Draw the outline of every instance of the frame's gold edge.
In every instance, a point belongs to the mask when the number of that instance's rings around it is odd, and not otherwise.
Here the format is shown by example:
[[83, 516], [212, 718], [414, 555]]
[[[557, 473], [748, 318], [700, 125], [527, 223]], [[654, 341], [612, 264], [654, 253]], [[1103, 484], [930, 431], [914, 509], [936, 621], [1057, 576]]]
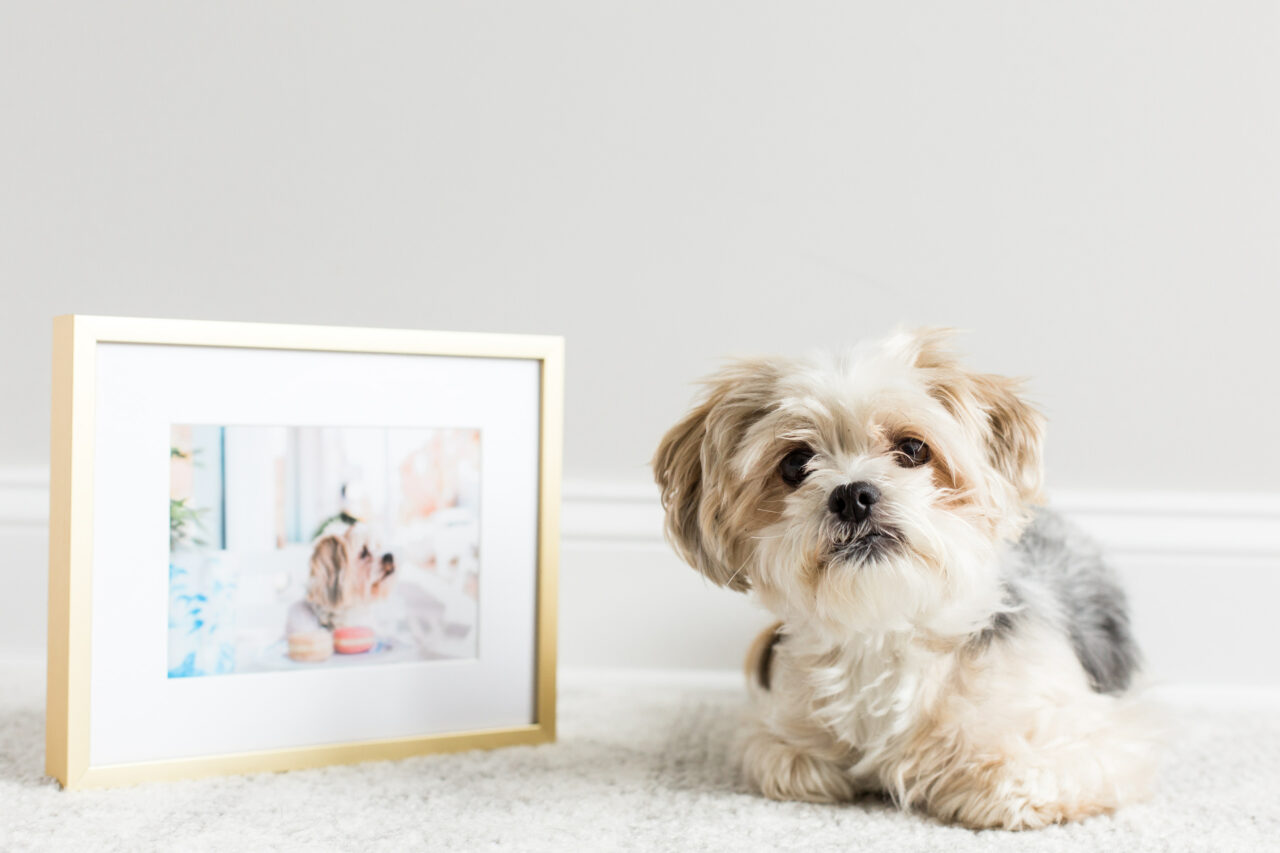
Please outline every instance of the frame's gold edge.
[[95, 396], [95, 341], [88, 326], [71, 315], [55, 319], [54, 334], [51, 451], [46, 743], [46, 771], [64, 785], [74, 785], [87, 769], [89, 756], [90, 649], [93, 474], [93, 424]]
[[73, 317], [60, 317], [54, 320], [53, 333], [50, 456], [50, 489], [47, 644], [45, 771], [64, 785], [68, 784], [68, 673], [70, 530], [69, 499], [70, 495], [73, 353]]
[[142, 762], [89, 768], [67, 787], [74, 790], [124, 786], [156, 781], [170, 781], [226, 774], [280, 772], [341, 764], [400, 759], [421, 755], [546, 743], [554, 738], [541, 725], [529, 725], [458, 734], [446, 734], [261, 751], [192, 758]]
[[564, 341], [557, 337], [541, 361], [541, 385], [540, 500], [538, 554], [538, 605], [537, 669], [538, 685], [536, 710], [538, 723], [545, 726], [553, 740], [556, 729], [558, 587], [561, 483], [563, 440]]
[[542, 359], [563, 340], [554, 336], [458, 332], [331, 326], [313, 326], [282, 324], [113, 317], [76, 315], [77, 322], [91, 328], [95, 340], [102, 342], [194, 346], [216, 346], [249, 348], [477, 357]]

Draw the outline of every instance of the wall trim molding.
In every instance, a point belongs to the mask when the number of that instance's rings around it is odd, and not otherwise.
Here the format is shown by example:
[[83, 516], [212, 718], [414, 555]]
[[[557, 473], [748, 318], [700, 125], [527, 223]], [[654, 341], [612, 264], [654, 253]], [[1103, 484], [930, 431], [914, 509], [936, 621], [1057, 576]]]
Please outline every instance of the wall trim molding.
[[0, 528], [47, 526], [49, 511], [49, 470], [42, 466], [0, 466]]
[[[1202, 493], [1071, 490], [1050, 492], [1050, 503], [1095, 537], [1108, 553], [1129, 556], [1280, 558], [1280, 493]], [[662, 535], [662, 513], [656, 486], [640, 483], [566, 481], [563, 491], [562, 528], [565, 547], [666, 547]]]
[[[1071, 490], [1050, 493], [1050, 503], [1078, 522], [1112, 554], [1161, 556], [1280, 557], [1280, 493], [1206, 493]], [[666, 548], [662, 532], [662, 512], [656, 487], [643, 482], [567, 480], [563, 487], [562, 531], [564, 547], [576, 549]], [[44, 527], [47, 523], [49, 506], [48, 471], [43, 466], [0, 466], [0, 528]]]

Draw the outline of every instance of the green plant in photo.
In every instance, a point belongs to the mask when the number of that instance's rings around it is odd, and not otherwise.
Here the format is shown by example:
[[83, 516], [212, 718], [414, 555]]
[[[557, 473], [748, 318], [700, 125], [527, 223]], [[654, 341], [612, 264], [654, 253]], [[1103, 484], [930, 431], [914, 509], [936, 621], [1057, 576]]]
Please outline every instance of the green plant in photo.
[[189, 506], [187, 498], [177, 499], [170, 498], [170, 551], [176, 550], [179, 545], [189, 541], [193, 545], [201, 547], [205, 546], [208, 542], [193, 535], [193, 531], [204, 530], [201, 517], [207, 510]]
[[[176, 550], [178, 546], [187, 542], [198, 547], [204, 547], [208, 542], [195, 536], [195, 532], [204, 530], [201, 516], [208, 510], [189, 505], [187, 498], [177, 499], [170, 498], [170, 552]], [[191, 459], [196, 451], [184, 452], [178, 448], [170, 446], [170, 459]]]

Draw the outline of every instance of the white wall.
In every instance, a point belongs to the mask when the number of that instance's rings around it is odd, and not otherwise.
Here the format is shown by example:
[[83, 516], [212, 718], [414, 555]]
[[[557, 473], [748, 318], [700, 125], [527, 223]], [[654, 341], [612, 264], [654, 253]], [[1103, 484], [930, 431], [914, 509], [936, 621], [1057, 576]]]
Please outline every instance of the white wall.
[[[617, 494], [645, 482], [651, 449], [722, 355], [837, 345], [905, 323], [944, 323], [974, 330], [966, 343], [980, 367], [1034, 377], [1032, 392], [1051, 416], [1049, 484], [1062, 490], [1272, 492], [1280, 481], [1280, 395], [1274, 393], [1280, 280], [1280, 3], [1241, 0], [1053, 3], [643, 2], [336, 3], [326, 0], [81, 3], [0, 5], [0, 468], [37, 470], [47, 459], [50, 317], [66, 312], [555, 333], [568, 337], [566, 476]], [[619, 599], [643, 566], [683, 590], [698, 582], [654, 548], [642, 556], [566, 555], [566, 655], [613, 648], [578, 630], [600, 601], [637, 614], [616, 648], [633, 648], [636, 661], [701, 660], [663, 616], [662, 597]], [[26, 526], [13, 576], [0, 615], [38, 613], [43, 573], [39, 528]], [[716, 609], [727, 593], [705, 589], [684, 600]], [[631, 643], [651, 623], [669, 639], [654, 647]], [[1250, 586], [1221, 593], [1228, 610]], [[722, 624], [748, 628], [739, 609]]]
[[567, 472], [576, 478], [640, 479], [657, 438], [688, 402], [692, 381], [728, 352], [795, 351], [880, 333], [897, 322], [954, 324], [975, 330], [967, 345], [984, 368], [1034, 376], [1033, 391], [1052, 416], [1051, 482], [1061, 487], [1270, 490], [1280, 476], [1280, 443], [1258, 440], [1280, 417], [1274, 386], [1280, 247], [1280, 13], [1274, 0], [1029, 3], [671, 2], [172, 2], [7, 3], [0, 7], [0, 355], [1, 463], [46, 459], [49, 317], [67, 312], [561, 333], [569, 338]]

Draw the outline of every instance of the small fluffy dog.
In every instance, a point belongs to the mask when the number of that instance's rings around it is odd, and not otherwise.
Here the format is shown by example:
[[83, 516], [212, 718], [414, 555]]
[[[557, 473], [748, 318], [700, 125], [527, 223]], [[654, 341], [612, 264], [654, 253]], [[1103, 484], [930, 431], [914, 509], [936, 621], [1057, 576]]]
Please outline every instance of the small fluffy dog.
[[781, 621], [758, 638], [747, 660], [756, 717], [743, 741], [743, 765], [749, 781], [769, 798], [826, 802], [847, 800], [864, 791], [885, 791], [900, 805], [973, 827], [1033, 828], [1102, 813], [1144, 794], [1153, 769], [1156, 739], [1141, 707], [1126, 694], [1139, 666], [1122, 591], [1089, 542], [1057, 516], [1036, 506], [1041, 501], [1043, 417], [1020, 398], [1016, 381], [963, 368], [950, 350], [947, 330], [903, 332], [840, 355], [806, 360], [766, 359], [736, 362], [709, 380], [706, 398], [665, 435], [654, 460], [670, 540], [691, 565], [719, 585], [753, 593]]
[[313, 546], [305, 598], [291, 606], [286, 618], [286, 634], [291, 635], [320, 630], [331, 630], [347, 623], [354, 614], [360, 614], [372, 603], [386, 598], [395, 569], [394, 557], [391, 553], [380, 554], [381, 550], [368, 525], [356, 522], [333, 521], [325, 526]]

